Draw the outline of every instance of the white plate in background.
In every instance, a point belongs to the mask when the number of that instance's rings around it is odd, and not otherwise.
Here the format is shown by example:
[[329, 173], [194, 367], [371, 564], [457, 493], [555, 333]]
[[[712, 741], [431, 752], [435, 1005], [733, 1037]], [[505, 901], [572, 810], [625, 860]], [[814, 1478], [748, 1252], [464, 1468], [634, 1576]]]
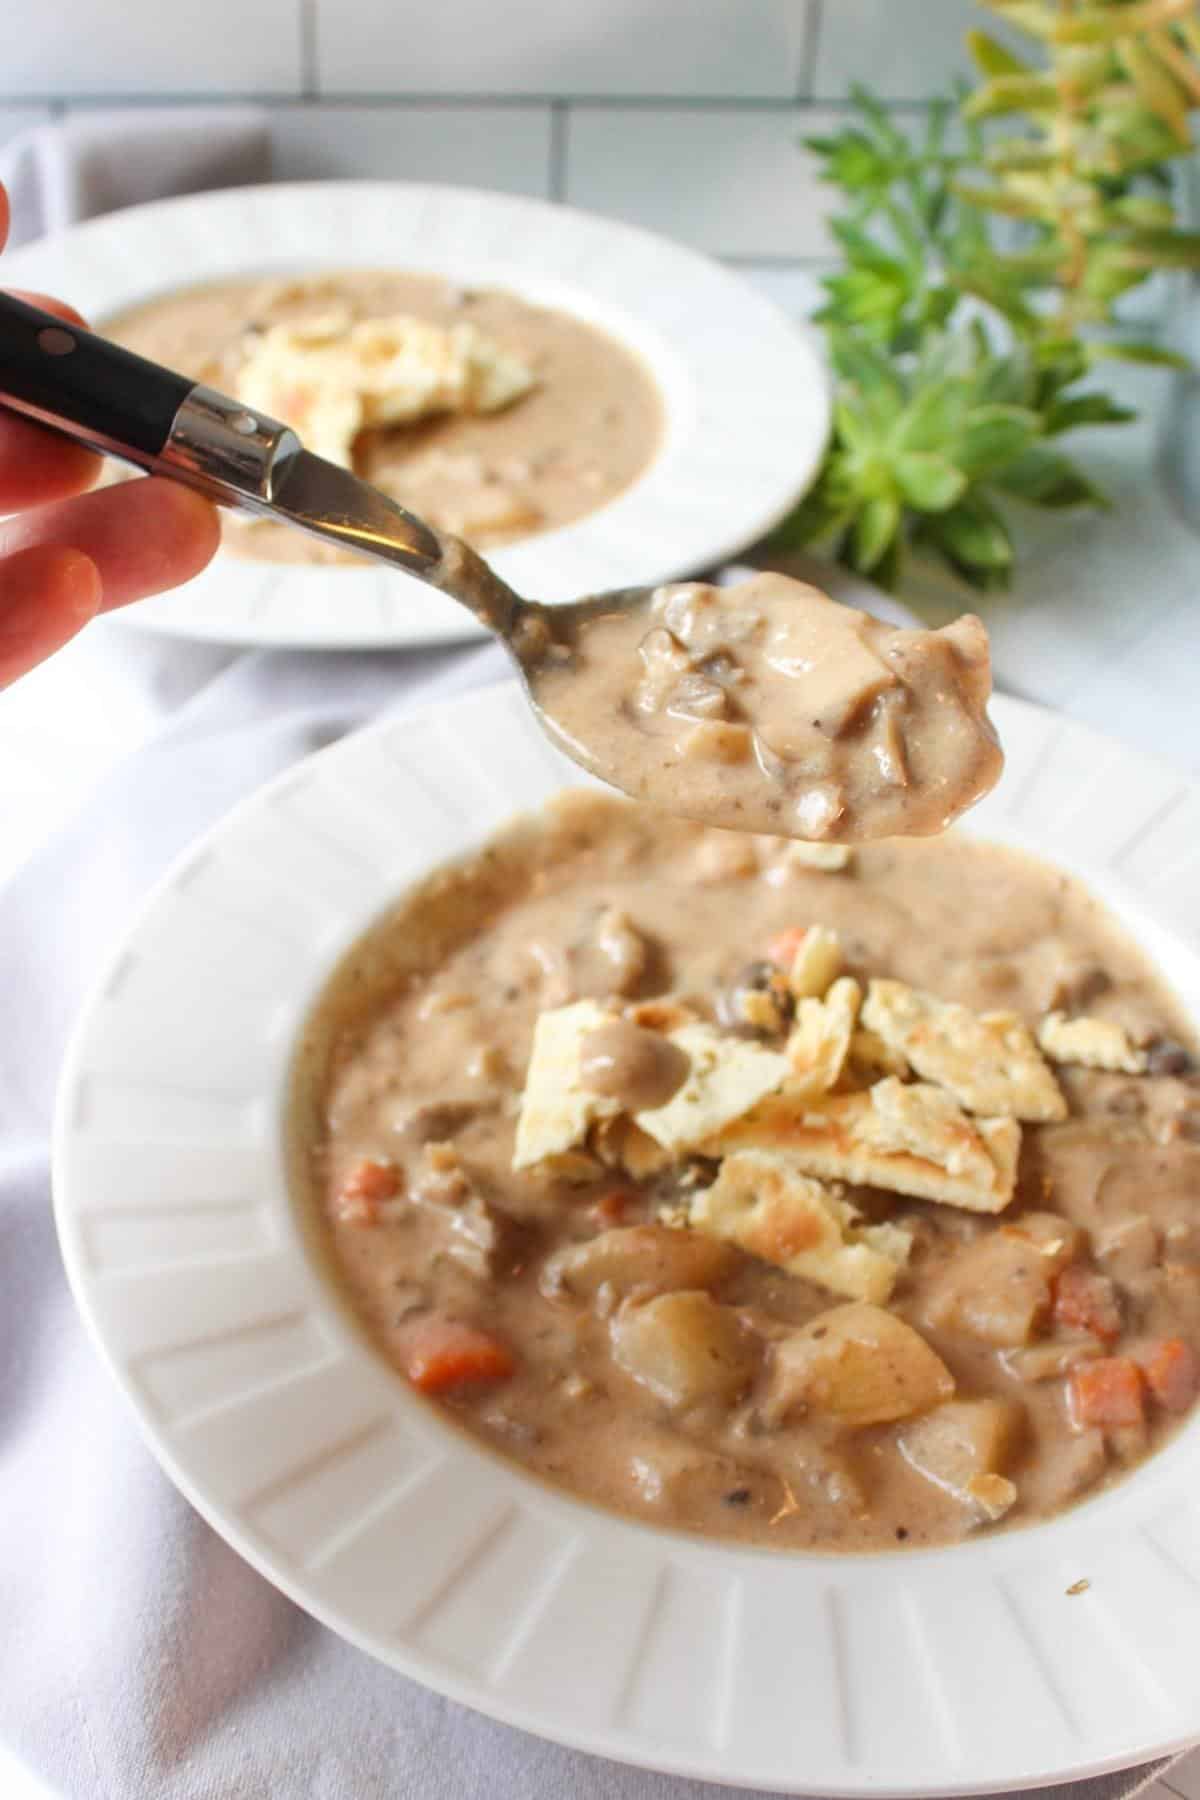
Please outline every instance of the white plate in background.
[[[646, 231], [550, 203], [449, 186], [383, 182], [325, 182], [241, 188], [144, 205], [91, 221], [4, 257], [4, 281], [67, 297], [102, 328], [104, 317], [197, 283], [247, 276], [380, 267], [441, 274], [466, 285], [503, 287], [531, 301], [572, 312], [638, 351], [660, 388], [665, 417], [663, 445], [641, 478], [604, 507], [569, 525], [488, 552], [500, 575], [526, 597], [551, 600], [697, 573], [733, 555], [769, 530], [809, 486], [820, 464], [831, 416], [827, 370], [815, 338], [789, 320], [743, 279], [705, 257]], [[399, 571], [381, 566], [310, 566], [252, 561], [222, 549], [213, 565], [181, 590], [140, 605], [130, 621], [177, 635], [228, 642], [325, 648], [405, 647], [481, 636], [483, 630], [466, 611]]]
[[[73, 1040], [60, 1093], [54, 1159], [55, 1208], [68, 1273], [81, 1310], [163, 1466], [211, 1524], [260, 1571], [317, 1618], [394, 1668], [512, 1725], [631, 1763], [748, 1787], [821, 1795], [932, 1796], [1038, 1785], [1142, 1761], [1199, 1736], [1200, 1417], [1129, 1479], [1054, 1521], [944, 1549], [848, 1558], [732, 1547], [618, 1518], [542, 1485], [451, 1427], [388, 1367], [332, 1296], [286, 1184], [282, 1132], [286, 1084], [296, 1035], [335, 962], [405, 886], [580, 775], [539, 733], [515, 687], [506, 684], [379, 725], [307, 760], [241, 806], [167, 873], [93, 993]], [[1048, 855], [1082, 876], [1133, 930], [1197, 1020], [1200, 1016], [1200, 784], [1054, 715], [1001, 696], [993, 706], [1009, 767], [974, 819], [985, 834]]]

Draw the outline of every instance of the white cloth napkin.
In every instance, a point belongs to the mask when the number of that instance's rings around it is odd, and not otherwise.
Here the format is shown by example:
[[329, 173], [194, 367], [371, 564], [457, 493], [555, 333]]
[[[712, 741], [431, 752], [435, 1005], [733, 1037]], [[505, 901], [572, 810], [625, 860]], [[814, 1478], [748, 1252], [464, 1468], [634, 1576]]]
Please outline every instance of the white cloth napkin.
[[[494, 647], [389, 655], [320, 656], [283, 652], [239, 653], [154, 639], [107, 620], [8, 696], [39, 758], [70, 733], [86, 698], [97, 721], [118, 714], [102, 753], [130, 752], [86, 792], [75, 815], [0, 882], [0, 1695], [0, 1748], [39, 1776], [56, 1800], [555, 1800], [717, 1800], [727, 1789], [641, 1772], [551, 1746], [441, 1699], [379, 1665], [303, 1615], [212, 1533], [158, 1470], [76, 1316], [58, 1258], [50, 1211], [46, 1140], [62, 1047], [88, 984], [135, 906], [174, 855], [258, 784], [369, 716], [503, 677], [508, 664]], [[149, 116], [117, 117], [107, 138], [96, 119], [25, 151], [23, 218], [63, 223], [83, 209], [259, 175], [242, 161], [218, 163], [202, 129], [189, 157], [146, 170], [128, 167], [132, 138]], [[1157, 1766], [1052, 1790], [1063, 1800], [1127, 1800], [1158, 1772]], [[0, 759], [0, 838], [6, 832], [4, 767]]]
[[0, 177], [9, 192], [11, 211], [10, 242], [15, 246], [39, 236], [58, 231], [78, 220], [161, 197], [258, 182], [268, 179], [270, 148], [266, 117], [260, 109], [243, 107], [182, 107], [84, 111], [19, 135], [0, 151]]

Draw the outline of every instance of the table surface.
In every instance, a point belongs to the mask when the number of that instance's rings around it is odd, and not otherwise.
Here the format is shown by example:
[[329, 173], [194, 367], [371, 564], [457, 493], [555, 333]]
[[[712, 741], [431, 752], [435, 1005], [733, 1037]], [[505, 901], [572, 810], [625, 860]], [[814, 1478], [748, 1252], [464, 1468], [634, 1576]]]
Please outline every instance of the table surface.
[[[1164, 421], [1171, 377], [1167, 372], [1111, 366], [1104, 371], [1104, 384], [1141, 410], [1138, 423], [1086, 433], [1086, 466], [1115, 502], [1110, 513], [1023, 514], [1021, 575], [1011, 594], [973, 598], [938, 584], [914, 581], [902, 596], [933, 623], [971, 605], [988, 624], [997, 687], [1052, 707], [1186, 769], [1200, 772], [1200, 735], [1195, 726], [1200, 649], [1200, 534], [1179, 517], [1164, 482]], [[239, 656], [261, 653], [176, 645], [115, 621], [102, 621], [44, 667], [0, 696], [0, 882], [85, 801], [89, 790], [118, 759], [134, 750], [183, 699]], [[762, 271], [754, 279], [797, 317], [810, 309], [815, 291], [813, 276], [797, 271]], [[1152, 1800], [1200, 1800], [1200, 1749], [1149, 1790]], [[0, 1778], [13, 1800], [34, 1800], [46, 1790], [26, 1783], [0, 1750]]]

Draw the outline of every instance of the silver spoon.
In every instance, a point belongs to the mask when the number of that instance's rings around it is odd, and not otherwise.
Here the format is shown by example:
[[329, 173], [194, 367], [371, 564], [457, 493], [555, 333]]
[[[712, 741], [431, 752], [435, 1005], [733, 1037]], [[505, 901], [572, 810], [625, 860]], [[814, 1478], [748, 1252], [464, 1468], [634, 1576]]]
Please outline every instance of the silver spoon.
[[640, 588], [554, 608], [521, 598], [466, 543], [418, 518], [353, 473], [308, 451], [289, 426], [10, 295], [0, 294], [0, 402], [97, 451], [193, 488], [220, 505], [282, 522], [336, 545], [396, 566], [465, 606], [508, 647], [528, 688], [527, 667], [575, 621], [598, 610], [640, 606], [651, 592]]
[[[289, 426], [11, 296], [0, 295], [0, 402], [92, 448], [191, 487], [220, 504], [288, 524], [328, 542], [397, 567], [461, 603], [507, 647], [537, 717], [558, 746], [589, 771], [663, 808], [731, 827], [803, 837], [862, 837], [939, 830], [994, 783], [1002, 761], [984, 711], [990, 684], [985, 636], [977, 620], [961, 620], [943, 632], [897, 633], [808, 589], [776, 598], [759, 634], [791, 636], [805, 617], [801, 637], [785, 657], [748, 650], [748, 667], [725, 655], [685, 655], [683, 646], [704, 635], [662, 629], [673, 600], [669, 591], [633, 587], [551, 606], [519, 597], [468, 544], [429, 525], [347, 470], [309, 452]], [[858, 728], [860, 696], [868, 713], [878, 672], [899, 701], [917, 703], [909, 745], [922, 761], [905, 766], [905, 743], [889, 748], [900, 726], [886, 713], [887, 742], [874, 749]], [[656, 646], [670, 678], [672, 656], [683, 659], [688, 699], [644, 702], [639, 679]], [[954, 754], [943, 769], [928, 753], [938, 724]], [[790, 745], [786, 759], [768, 747], [774, 733]], [[854, 730], [829, 722], [845, 713]]]

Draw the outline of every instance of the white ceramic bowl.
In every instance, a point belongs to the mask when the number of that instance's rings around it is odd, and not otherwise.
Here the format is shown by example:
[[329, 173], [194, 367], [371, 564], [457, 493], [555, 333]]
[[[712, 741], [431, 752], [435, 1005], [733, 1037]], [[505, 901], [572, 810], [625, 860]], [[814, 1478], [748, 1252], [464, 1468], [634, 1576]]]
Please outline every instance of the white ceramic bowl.
[[[640, 352], [661, 390], [666, 420], [662, 448], [639, 480], [603, 508], [571, 524], [495, 550], [490, 557], [505, 580], [527, 597], [551, 600], [703, 572], [765, 534], [803, 493], [817, 471], [828, 431], [831, 404], [825, 363], [814, 336], [790, 321], [743, 279], [707, 258], [645, 231], [558, 205], [468, 189], [394, 182], [326, 182], [236, 189], [150, 204], [103, 217], [4, 257], [5, 282], [61, 294], [96, 321], [182, 287], [239, 276], [381, 266], [441, 274], [463, 284], [497, 286], [582, 317]], [[182, 589], [140, 606], [125, 622], [194, 638], [319, 648], [404, 647], [482, 635], [470, 614], [399, 571], [381, 566], [304, 566], [254, 561], [222, 551], [212, 566]]]
[[[298, 1030], [336, 960], [406, 884], [579, 775], [543, 739], [508, 684], [370, 729], [308, 760], [244, 805], [169, 872], [96, 988], [78, 1028], [62, 1084], [55, 1145], [55, 1204], [66, 1264], [81, 1309], [165, 1469], [218, 1531], [296, 1602], [375, 1656], [446, 1694], [521, 1727], [608, 1756], [730, 1783], [809, 1794], [932, 1796], [1051, 1782], [1148, 1758], [1200, 1735], [1200, 1419], [1124, 1483], [1052, 1522], [948, 1549], [846, 1558], [738, 1549], [616, 1518], [534, 1482], [449, 1426], [389, 1369], [332, 1297], [287, 1188], [282, 1133], [285, 1087]], [[993, 709], [1010, 759], [1002, 784], [976, 813], [976, 829], [1052, 857], [1083, 876], [1134, 932], [1200, 1018], [1200, 787], [1063, 719], [1004, 698]]]

